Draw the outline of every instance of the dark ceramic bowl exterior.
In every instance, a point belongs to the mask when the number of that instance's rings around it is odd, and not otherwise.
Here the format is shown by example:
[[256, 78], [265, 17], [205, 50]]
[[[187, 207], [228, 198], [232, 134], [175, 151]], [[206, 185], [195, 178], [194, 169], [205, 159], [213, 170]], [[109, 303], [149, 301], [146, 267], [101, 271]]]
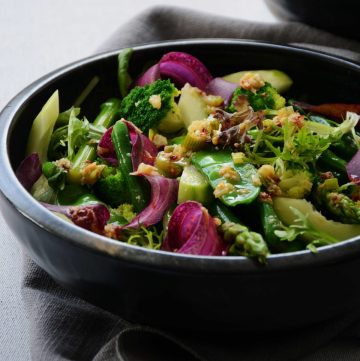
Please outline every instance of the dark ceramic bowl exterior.
[[[101, 81], [83, 105], [84, 113], [91, 119], [101, 102], [117, 93], [116, 78], [116, 52], [91, 57], [60, 69], [42, 78], [25, 89], [8, 104], [0, 115], [0, 171], [1, 209], [7, 222], [32, 259], [59, 283], [85, 298], [123, 316], [129, 320], [167, 328], [217, 331], [287, 329], [322, 321], [348, 310], [360, 300], [360, 288], [356, 275], [360, 274], [360, 237], [329, 247], [323, 247], [316, 255], [306, 251], [270, 256], [267, 265], [263, 266], [243, 257], [215, 257], [189, 256], [148, 250], [125, 244], [100, 236], [65, 222], [45, 209], [24, 190], [15, 177], [14, 170], [24, 156], [26, 140], [32, 121], [54, 89], [59, 89], [62, 109], [67, 109], [93, 76], [98, 75]], [[163, 53], [174, 50], [185, 51], [199, 57], [209, 68], [212, 73], [219, 75], [246, 68], [277, 68], [285, 71], [295, 80], [292, 93], [303, 100], [310, 99], [314, 102], [329, 101], [355, 101], [355, 96], [360, 93], [360, 66], [344, 60], [302, 49], [257, 42], [233, 40], [191, 40], [140, 46], [135, 48], [131, 71], [136, 75], [148, 60], [160, 58]]]
[[264, 0], [270, 9], [279, 19], [284, 20], [303, 22], [315, 27], [323, 29], [338, 35], [352, 38], [360, 40], [358, 13], [359, 6], [358, 2], [351, 0], [344, 0], [340, 2], [336, 0]]

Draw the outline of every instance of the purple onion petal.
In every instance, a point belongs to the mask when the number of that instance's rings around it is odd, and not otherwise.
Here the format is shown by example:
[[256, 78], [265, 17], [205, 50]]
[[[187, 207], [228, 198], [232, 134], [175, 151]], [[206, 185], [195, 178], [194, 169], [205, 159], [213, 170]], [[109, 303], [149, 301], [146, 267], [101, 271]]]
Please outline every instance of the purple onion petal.
[[42, 202], [41, 204], [49, 210], [53, 212], [61, 213], [67, 217], [75, 224], [81, 227], [96, 233], [102, 234], [105, 226], [110, 217], [110, 213], [106, 206], [102, 204], [93, 204], [78, 206], [67, 206], [55, 205]]
[[237, 87], [236, 83], [229, 82], [219, 77], [212, 79], [207, 85], [205, 91], [208, 94], [216, 95], [221, 96], [224, 100], [225, 107], [230, 101], [234, 91]]
[[144, 163], [150, 165], [154, 165], [155, 161], [158, 151], [155, 145], [136, 127], [130, 122], [124, 121], [127, 126], [129, 133], [130, 138], [132, 145], [131, 159], [132, 159], [133, 170], [136, 171], [140, 163]]
[[111, 136], [113, 127], [110, 127], [103, 135], [99, 142], [97, 149], [97, 155], [106, 161], [113, 166], [117, 166], [118, 165], [118, 161], [115, 150], [112, 140]]
[[358, 150], [356, 154], [353, 157], [348, 163], [346, 166], [347, 173], [350, 180], [351, 181], [357, 184], [360, 184], [360, 150]]
[[[173, 203], [175, 203], [177, 199], [178, 187], [178, 181], [175, 179], [166, 178], [162, 176], [158, 175], [148, 176], [149, 175], [144, 175], [147, 180], [150, 184], [151, 188], [151, 199], [149, 205], [134, 218], [131, 222], [124, 226], [120, 227], [121, 229], [128, 228], [137, 228], [141, 226], [147, 227], [155, 224], [159, 222], [163, 217], [165, 213]], [[144, 174], [136, 174], [138, 175], [142, 175]]]
[[160, 70], [160, 74], [162, 78], [169, 78], [179, 87], [181, 87], [187, 83], [204, 91], [206, 86], [211, 80], [212, 76], [204, 64], [200, 60], [189, 54], [182, 52], [171, 52], [164, 55], [159, 62]]
[[21, 162], [16, 171], [16, 175], [19, 181], [23, 186], [23, 187], [29, 191], [32, 187], [35, 182], [39, 179], [42, 173], [42, 169], [40, 159], [38, 153], [33, 153], [29, 155]]
[[226, 248], [218, 234], [215, 223], [213, 219], [208, 212], [199, 202], [189, 201], [179, 205], [175, 210], [169, 221], [168, 227], [168, 231], [163, 244], [163, 250], [164, 250], [187, 254], [202, 255], [224, 255]]
[[136, 79], [132, 86], [133, 87], [138, 86], [142, 86], [153, 83], [154, 82], [159, 79], [160, 79], [160, 68], [158, 63], [157, 63], [144, 72], [140, 77]]

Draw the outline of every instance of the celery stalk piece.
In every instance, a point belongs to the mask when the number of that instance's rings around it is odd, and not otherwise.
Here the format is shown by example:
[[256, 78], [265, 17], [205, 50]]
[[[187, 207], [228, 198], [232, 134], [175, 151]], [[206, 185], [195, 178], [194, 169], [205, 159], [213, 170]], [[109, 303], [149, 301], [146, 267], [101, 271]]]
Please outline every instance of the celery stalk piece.
[[57, 89], [47, 101], [35, 119], [32, 125], [29, 136], [26, 151], [26, 155], [36, 152], [39, 154], [40, 161], [43, 163], [47, 158], [47, 154], [48, 148], [55, 123], [59, 115], [59, 94]]

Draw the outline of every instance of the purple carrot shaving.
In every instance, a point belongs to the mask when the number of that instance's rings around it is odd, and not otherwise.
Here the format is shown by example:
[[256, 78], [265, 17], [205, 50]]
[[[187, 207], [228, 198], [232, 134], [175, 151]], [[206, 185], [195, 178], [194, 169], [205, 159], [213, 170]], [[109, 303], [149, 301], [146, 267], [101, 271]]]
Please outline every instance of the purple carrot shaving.
[[200, 255], [224, 255], [226, 252], [226, 248], [217, 232], [216, 225], [213, 219], [205, 208], [200, 203], [192, 201], [188, 201], [179, 205], [175, 210], [171, 217], [168, 226], [168, 230], [163, 245], [162, 249], [168, 251], [187, 254]]
[[40, 159], [38, 153], [33, 153], [29, 155], [21, 162], [16, 171], [16, 175], [19, 181], [23, 186], [26, 190], [30, 191], [34, 183], [41, 177], [42, 171]]
[[110, 217], [110, 213], [106, 206], [102, 204], [93, 204], [78, 206], [67, 206], [55, 205], [42, 202], [41, 203], [44, 207], [53, 212], [61, 213], [67, 217], [75, 224], [83, 228], [102, 235], [105, 226]]

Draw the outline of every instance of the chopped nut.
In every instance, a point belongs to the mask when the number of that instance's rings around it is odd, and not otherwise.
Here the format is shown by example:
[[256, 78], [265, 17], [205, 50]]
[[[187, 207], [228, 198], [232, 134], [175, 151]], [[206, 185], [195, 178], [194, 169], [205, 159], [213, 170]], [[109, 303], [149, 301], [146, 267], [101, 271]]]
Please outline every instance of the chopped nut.
[[214, 222], [217, 227], [219, 227], [222, 223], [220, 219], [216, 217], [213, 217]]
[[61, 168], [66, 171], [68, 171], [71, 167], [71, 163], [69, 159], [65, 158], [62, 158], [60, 159], [56, 161], [55, 160], [55, 165], [60, 168]]
[[157, 148], [161, 148], [167, 145], [168, 143], [167, 138], [164, 136], [160, 134], [155, 134], [152, 139], [152, 141], [155, 145]]
[[149, 103], [154, 107], [152, 108], [159, 109], [160, 109], [162, 104], [160, 95], [151, 95], [149, 99]]
[[242, 76], [239, 83], [241, 88], [254, 92], [255, 92], [259, 89], [265, 85], [265, 83], [259, 74], [250, 72], [248, 72]]
[[224, 182], [220, 182], [216, 187], [213, 193], [215, 197], [215, 198], [219, 198], [222, 196], [234, 191], [234, 185], [233, 185], [230, 183]]
[[156, 167], [144, 163], [140, 163], [136, 172], [131, 173], [131, 175], [146, 175], [150, 176], [159, 175], [159, 173]]
[[234, 168], [233, 168], [229, 165], [224, 165], [219, 171], [219, 175], [230, 181], [234, 181], [236, 182], [240, 180], [240, 175], [236, 172]]
[[263, 182], [265, 182], [265, 183], [269, 181], [274, 180], [277, 178], [274, 167], [270, 165], [266, 164], [263, 164], [258, 170], [258, 174]]
[[106, 166], [104, 165], [99, 165], [94, 162], [87, 164], [81, 171], [81, 184], [84, 184], [91, 185], [95, 184], [100, 177], [103, 170]]
[[243, 164], [246, 160], [247, 159], [245, 153], [241, 152], [234, 152], [236, 153], [231, 153], [232, 157], [232, 159], [235, 165], [239, 165]]
[[260, 178], [256, 175], [253, 175], [252, 178], [252, 182], [254, 186], [261, 186], [261, 182]]

